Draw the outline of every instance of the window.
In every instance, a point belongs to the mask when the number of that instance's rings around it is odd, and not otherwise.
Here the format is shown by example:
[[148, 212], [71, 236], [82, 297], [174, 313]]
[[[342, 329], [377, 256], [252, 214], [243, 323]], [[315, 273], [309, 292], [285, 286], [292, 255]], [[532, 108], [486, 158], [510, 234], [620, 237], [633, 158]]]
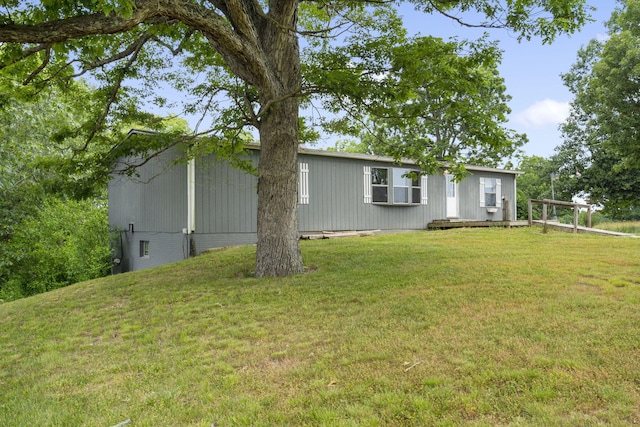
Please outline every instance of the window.
[[480, 177], [480, 207], [501, 207], [501, 179], [497, 178], [484, 178]]
[[140, 241], [140, 257], [149, 257], [149, 241]]
[[372, 203], [388, 203], [388, 191], [389, 187], [388, 170], [387, 168], [371, 168], [372, 194]]
[[308, 163], [299, 163], [299, 192], [298, 190], [299, 201], [298, 199], [299, 204], [309, 204], [309, 167]]
[[451, 175], [446, 175], [446, 197], [449, 198], [455, 198], [456, 196], [456, 181], [455, 181], [453, 176]]
[[393, 204], [405, 204], [409, 203], [409, 190], [411, 183], [411, 178], [402, 176], [409, 171], [403, 169], [393, 168]]
[[393, 202], [395, 204], [421, 204], [421, 187], [420, 180], [407, 175], [412, 171], [408, 169], [393, 168], [393, 195], [394, 193]]
[[426, 189], [427, 177], [413, 178], [407, 175], [413, 170], [401, 168], [386, 168], [364, 167], [364, 203], [392, 204], [397, 205], [409, 205], [426, 204], [427, 200]]

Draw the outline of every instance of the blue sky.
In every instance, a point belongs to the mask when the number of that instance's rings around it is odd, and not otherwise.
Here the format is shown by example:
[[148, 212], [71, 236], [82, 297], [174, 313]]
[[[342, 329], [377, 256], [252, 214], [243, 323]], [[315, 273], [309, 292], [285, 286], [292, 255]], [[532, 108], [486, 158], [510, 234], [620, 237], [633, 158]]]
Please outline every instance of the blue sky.
[[441, 37], [446, 39], [452, 36], [463, 38], [476, 39], [486, 31], [492, 40], [498, 40], [504, 56], [499, 71], [505, 80], [507, 92], [512, 98], [509, 104], [512, 111], [508, 127], [520, 133], [527, 133], [530, 142], [524, 146], [526, 154], [547, 157], [553, 154], [554, 148], [562, 142], [558, 126], [567, 117], [572, 96], [563, 84], [560, 75], [569, 71], [576, 59], [578, 50], [592, 39], [604, 37], [606, 33], [604, 22], [609, 19], [616, 6], [615, 0], [589, 0], [590, 4], [598, 9], [591, 14], [596, 21], [584, 26], [580, 32], [570, 36], [562, 35], [549, 45], [543, 45], [539, 39], [518, 42], [513, 35], [503, 30], [487, 30], [463, 28], [458, 24], [443, 17], [428, 16], [414, 12], [409, 5], [400, 9], [406, 26], [410, 32]]

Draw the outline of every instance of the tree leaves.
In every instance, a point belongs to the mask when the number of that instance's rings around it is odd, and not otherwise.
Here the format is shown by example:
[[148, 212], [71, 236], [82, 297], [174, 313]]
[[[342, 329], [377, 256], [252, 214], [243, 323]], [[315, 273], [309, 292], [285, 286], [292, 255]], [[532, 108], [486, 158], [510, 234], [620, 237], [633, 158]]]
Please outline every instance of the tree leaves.
[[606, 41], [594, 40], [578, 52], [578, 59], [569, 72], [563, 76], [565, 84], [575, 96], [570, 117], [561, 127], [566, 141], [557, 149], [556, 160], [562, 163], [566, 174], [571, 174], [581, 170], [581, 179], [577, 181], [575, 191], [585, 191], [595, 203], [600, 203], [613, 213], [623, 207], [622, 211], [633, 210], [640, 202], [640, 182], [638, 171], [640, 167], [640, 71], [640, 32], [636, 23], [640, 20], [640, 2], [636, 0], [627, 0], [623, 7], [616, 10], [608, 24], [610, 34]]
[[[73, 157], [73, 149], [84, 144], [77, 134], [77, 128], [87, 116], [82, 103], [89, 95], [86, 85], [77, 84], [74, 97], [52, 90], [42, 91], [29, 97], [28, 101], [18, 96], [7, 96], [0, 108], [0, 245], [0, 299], [12, 299], [104, 274], [109, 265], [109, 253], [106, 211], [104, 205], [95, 203], [93, 196], [103, 194], [105, 180], [93, 180], [96, 165], [91, 163], [98, 147], [93, 147], [81, 156]], [[10, 82], [0, 81], [4, 94], [13, 95], [20, 89]], [[70, 201], [73, 196], [92, 197], [85, 201]], [[65, 245], [57, 245], [59, 240], [65, 241]], [[91, 229], [85, 229], [91, 223]]]
[[[214, 27], [203, 28], [190, 13], [210, 14], [210, 18], [228, 16], [227, 24], [240, 21], [239, 11], [184, 1], [172, 6], [158, 3], [157, 7], [169, 8], [172, 18], [151, 17], [132, 27], [124, 26], [112, 34], [85, 35], [38, 47], [38, 53], [28, 53], [35, 46], [4, 45], [1, 52], [5, 65], [18, 61], [11, 69], [14, 76], [37, 85], [58, 82], [63, 85], [71, 75], [91, 75], [92, 82], [102, 85], [101, 111], [94, 110], [94, 128], [88, 129], [88, 143], [97, 133], [108, 133], [128, 122], [138, 121], [139, 109], [178, 105], [155, 93], [159, 82], [193, 97], [182, 106], [185, 112], [202, 115], [202, 123], [214, 123], [207, 133], [226, 134], [226, 130], [258, 125], [262, 106], [255, 95], [255, 81], [241, 80], [233, 72], [240, 64], [230, 60], [229, 49], [221, 39], [214, 43], [208, 34]], [[452, 53], [426, 46], [418, 47], [418, 41], [408, 39], [393, 5], [388, 3], [338, 2], [312, 2], [299, 5], [299, 31], [307, 46], [303, 51], [303, 86], [295, 96], [302, 96], [306, 102], [320, 101], [322, 109], [341, 116], [305, 122], [310, 125], [334, 132], [356, 135], [369, 115], [385, 117], [393, 104], [405, 103], [405, 114], [410, 108], [409, 99], [417, 96], [410, 84], [423, 84], [415, 73], [424, 72], [419, 67], [407, 68], [416, 57], [423, 67], [430, 61], [445, 71], [448, 78], [456, 79], [457, 90], [470, 94], [477, 91], [474, 80], [460, 72], [455, 76], [456, 63], [445, 64]], [[517, 0], [506, 2], [495, 0], [469, 0], [454, 2], [439, 0], [414, 0], [416, 8], [427, 13], [439, 13], [464, 25], [511, 29], [524, 38], [539, 36], [548, 41], [560, 32], [572, 32], [587, 19], [583, 0]], [[59, 19], [81, 19], [90, 23], [94, 13], [113, 20], [112, 26], [120, 18], [129, 19], [136, 13], [151, 16], [148, 2], [128, 0], [88, 0], [77, 2], [48, 0], [20, 7], [15, 3], [7, 3], [3, 17], [14, 23], [36, 24]], [[253, 5], [244, 9], [247, 16], [241, 19], [257, 25], [265, 14]], [[499, 61], [499, 53], [487, 54], [488, 45], [484, 43], [484, 60]], [[403, 84], [390, 74], [394, 67], [402, 72]], [[499, 123], [506, 112], [494, 110], [495, 117]], [[478, 71], [476, 81], [490, 81], [491, 75], [482, 77]], [[491, 69], [492, 64], [478, 64], [485, 71]], [[513, 134], [508, 137], [517, 143], [521, 136]], [[464, 46], [472, 51], [481, 42]], [[219, 25], [216, 18], [206, 25]], [[248, 71], [253, 65], [243, 64]]]
[[501, 54], [494, 44], [483, 39], [475, 42], [446, 41], [431, 37], [419, 37], [394, 50], [391, 68], [388, 79], [394, 82], [396, 98], [382, 107], [370, 110], [369, 122], [363, 127], [362, 136], [374, 153], [392, 156], [397, 159], [406, 158], [414, 159], [427, 171], [434, 172], [442, 162], [459, 163], [471, 163], [479, 165], [496, 166], [504, 159], [512, 156], [527, 139], [504, 127], [509, 111], [507, 103], [510, 98], [506, 93], [504, 83], [497, 70]]

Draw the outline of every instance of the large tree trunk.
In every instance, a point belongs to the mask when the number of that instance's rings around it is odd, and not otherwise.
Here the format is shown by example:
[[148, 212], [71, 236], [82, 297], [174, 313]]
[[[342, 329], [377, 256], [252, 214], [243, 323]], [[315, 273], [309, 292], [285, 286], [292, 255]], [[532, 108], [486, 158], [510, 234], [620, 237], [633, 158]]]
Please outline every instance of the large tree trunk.
[[271, 1], [269, 13], [272, 19], [266, 22], [259, 38], [266, 61], [271, 72], [264, 83], [258, 86], [261, 104], [265, 110], [260, 120], [259, 130], [261, 149], [258, 171], [258, 202], [256, 276], [285, 276], [303, 272], [303, 265], [299, 242], [297, 195], [298, 187], [298, 167], [297, 163], [299, 102], [298, 98], [301, 82], [300, 55], [297, 34], [290, 30], [296, 28], [296, 15], [297, 1], [293, 0]]
[[272, 106], [260, 129], [261, 150], [258, 171], [258, 219], [257, 229], [258, 233], [256, 265], [256, 276], [284, 276], [302, 272], [303, 266], [299, 242], [297, 196], [298, 175], [297, 171], [298, 125], [298, 103], [296, 98], [290, 98]]

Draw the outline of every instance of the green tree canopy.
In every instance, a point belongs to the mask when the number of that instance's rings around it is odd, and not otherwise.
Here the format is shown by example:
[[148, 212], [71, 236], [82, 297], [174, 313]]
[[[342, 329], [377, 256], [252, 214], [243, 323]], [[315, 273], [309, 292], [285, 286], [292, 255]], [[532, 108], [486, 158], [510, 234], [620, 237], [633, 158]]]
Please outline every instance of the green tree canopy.
[[368, 151], [376, 154], [416, 160], [423, 170], [432, 173], [445, 162], [456, 164], [464, 163], [496, 167], [501, 161], [512, 156], [526, 141], [526, 137], [504, 127], [510, 110], [507, 104], [510, 97], [504, 93], [506, 89], [497, 69], [502, 55], [494, 43], [487, 42], [484, 38], [474, 42], [445, 41], [439, 38], [421, 37], [404, 46], [395, 53], [390, 75], [399, 89], [405, 92], [404, 96], [373, 111], [361, 134]]
[[[575, 176], [571, 177], [563, 176], [561, 180], [558, 172], [559, 166], [553, 158], [549, 159], [538, 156], [524, 156], [520, 161], [517, 169], [523, 172], [523, 175], [519, 176], [517, 182], [517, 197], [518, 203], [517, 208], [518, 218], [524, 219], [528, 217], [528, 199], [551, 199], [553, 195], [556, 200], [567, 201], [571, 201], [574, 195], [572, 192], [574, 185]], [[535, 209], [541, 208], [538, 204]], [[552, 179], [553, 181], [553, 192], [552, 189]]]
[[[88, 144], [114, 134], [125, 123], [153, 122], [153, 116], [140, 113], [146, 108], [165, 105], [170, 101], [157, 93], [157, 84], [163, 81], [189, 97], [184, 110], [210, 118], [212, 125], [201, 134], [212, 135], [213, 147], [224, 141], [232, 144], [245, 126], [257, 128], [262, 146], [258, 174], [258, 210], [256, 276], [285, 275], [303, 271], [298, 236], [297, 209], [297, 152], [300, 133], [299, 106], [319, 101], [326, 110], [339, 114], [351, 114], [355, 120], [379, 109], [381, 105], [405, 102], [412, 91], [398, 90], [397, 81], [390, 73], [396, 53], [417, 43], [406, 36], [392, 3], [375, 1], [326, 1], [270, 0], [264, 3], [251, 0], [102, 0], [83, 1], [53, 0], [26, 3], [16, 0], [6, 0], [0, 12], [0, 42], [4, 42], [0, 56], [0, 67], [19, 81], [37, 86], [57, 82], [62, 86], [70, 77], [90, 75], [100, 89], [85, 107], [91, 117], [82, 128]], [[470, 25], [510, 29], [520, 39], [538, 36], [547, 43], [560, 33], [576, 31], [587, 19], [586, 0], [413, 0], [417, 13], [436, 14]], [[335, 128], [345, 131], [344, 121]], [[300, 48], [299, 39], [304, 39], [304, 49]]]
[[640, 0], [625, 0], [608, 21], [609, 37], [605, 41], [593, 40], [579, 51], [577, 60], [569, 72], [563, 76], [565, 84], [574, 95], [571, 115], [561, 127], [565, 141], [557, 150], [555, 160], [561, 164], [565, 175], [581, 176], [575, 181], [574, 192], [583, 192], [595, 203], [602, 204], [611, 217], [626, 217], [640, 206], [640, 31], [638, 25], [640, 18]]
[[77, 190], [77, 186], [71, 184], [77, 176], [67, 175], [66, 171], [61, 173], [60, 167], [65, 165], [72, 149], [79, 141], [66, 137], [64, 144], [58, 144], [61, 135], [78, 126], [82, 121], [83, 108], [73, 103], [88, 92], [81, 84], [75, 88], [76, 97], [68, 96], [54, 90], [41, 92], [35, 96], [31, 94], [29, 103], [20, 98], [13, 83], [0, 80], [0, 179], [0, 241], [6, 241], [12, 236], [16, 223], [39, 208], [43, 199], [51, 192], [63, 193], [66, 189]]
[[[72, 137], [70, 132], [82, 122], [85, 112], [80, 101], [91, 95], [87, 85], [71, 83], [74, 88], [73, 95], [53, 89], [28, 94], [28, 100], [19, 98], [12, 83], [2, 79], [2, 98], [0, 102], [0, 195], [0, 300], [13, 299], [52, 289], [78, 281], [101, 276], [108, 272], [111, 263], [106, 208], [103, 197], [104, 187], [92, 182], [88, 186], [84, 181], [92, 173], [80, 174], [75, 163], [71, 168], [74, 150], [85, 144], [82, 139]], [[84, 197], [83, 201], [70, 200], [77, 197]]]

